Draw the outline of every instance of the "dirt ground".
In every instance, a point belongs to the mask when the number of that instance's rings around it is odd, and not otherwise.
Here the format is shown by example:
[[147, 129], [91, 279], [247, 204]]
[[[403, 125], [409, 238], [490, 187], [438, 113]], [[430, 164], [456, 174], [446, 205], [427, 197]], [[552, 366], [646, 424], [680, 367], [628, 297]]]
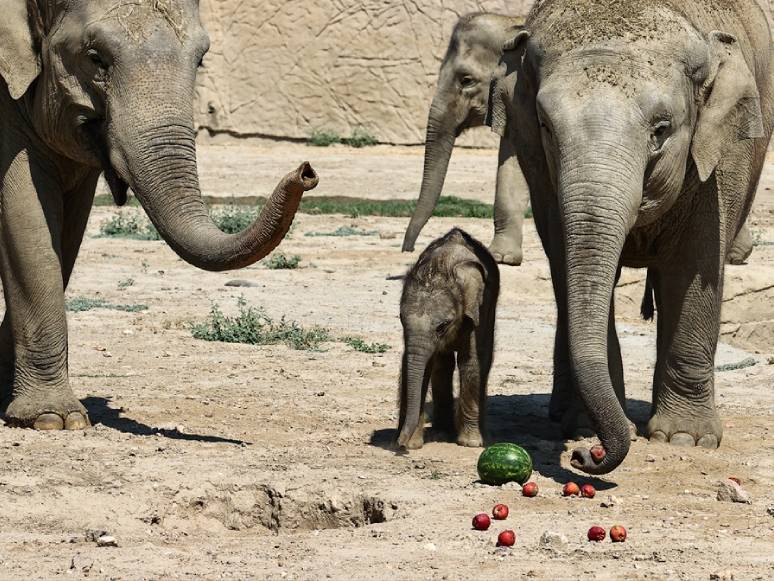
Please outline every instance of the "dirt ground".
[[[717, 399], [726, 431], [719, 451], [675, 448], [638, 438], [622, 468], [601, 479], [584, 478], [569, 469], [569, 451], [578, 444], [560, 440], [557, 426], [548, 420], [554, 314], [547, 264], [531, 221], [525, 227], [525, 265], [503, 268], [495, 362], [490, 379], [489, 416], [492, 440], [517, 441], [532, 453], [541, 496], [526, 500], [516, 488], [478, 485], [475, 464], [480, 451], [439, 442], [402, 456], [388, 447], [394, 433], [401, 338], [398, 308], [401, 275], [413, 258], [398, 251], [407, 219], [300, 215], [282, 250], [302, 257], [298, 270], [270, 270], [259, 264], [240, 272], [204, 273], [182, 263], [164, 243], [97, 238], [99, 224], [117, 211], [113, 208], [95, 208], [68, 296], [98, 298], [117, 304], [145, 304], [148, 311], [133, 313], [102, 309], [70, 314], [70, 365], [73, 388], [88, 408], [95, 427], [79, 433], [44, 433], [0, 427], [4, 461], [0, 475], [0, 579], [512, 579], [713, 579], [774, 579], [774, 372], [774, 210], [774, 159], [763, 180], [752, 222], [758, 245], [748, 265], [729, 268], [719, 366], [754, 358], [755, 366], [716, 373]], [[302, 146], [204, 146], [199, 150], [204, 193], [227, 197], [268, 193], [283, 174], [308, 157], [321, 175], [321, 186], [312, 194], [388, 198], [414, 198], [421, 173], [422, 149], [313, 149]], [[273, 315], [329, 328], [334, 337], [352, 335], [392, 346], [383, 356], [361, 353], [340, 342], [327, 342], [319, 352], [206, 342], [192, 338], [189, 323], [204, 319], [214, 301], [230, 314], [240, 297]], [[648, 413], [656, 327], [637, 318], [643, 273], [625, 272], [618, 298], [630, 414], [642, 428]], [[446, 192], [490, 201], [496, 162], [494, 151], [456, 151]], [[488, 243], [493, 229], [487, 220], [432, 219], [420, 240], [421, 247], [456, 224]], [[483, 533], [470, 530], [471, 517], [498, 502], [510, 504], [511, 518]], [[753, 499], [751, 505], [716, 501], [717, 482], [731, 475], [740, 478]], [[584, 534], [593, 524], [627, 526], [630, 538], [626, 544], [588, 543]], [[599, 491], [595, 500], [561, 498], [560, 487], [569, 479], [593, 483]], [[309, 237], [306, 233], [331, 231], [349, 225], [375, 234], [349, 237]], [[515, 529], [518, 539], [513, 550], [495, 548], [497, 531]], [[567, 543], [542, 548], [538, 540], [546, 530], [565, 535]], [[116, 538], [117, 547], [98, 547], [94, 539], [103, 531]], [[224, 286], [233, 279], [253, 281], [253, 288]], [[600, 506], [612, 494], [614, 507]]]

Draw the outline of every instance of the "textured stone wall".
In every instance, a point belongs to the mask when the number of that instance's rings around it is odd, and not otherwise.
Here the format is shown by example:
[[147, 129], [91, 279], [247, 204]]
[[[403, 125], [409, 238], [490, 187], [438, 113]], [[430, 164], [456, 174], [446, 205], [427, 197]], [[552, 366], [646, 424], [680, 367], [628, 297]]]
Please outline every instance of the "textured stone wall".
[[329, 129], [346, 136], [359, 125], [383, 142], [401, 144], [423, 142], [426, 118], [440, 62], [454, 24], [460, 15], [478, 10], [505, 13], [507, 8], [526, 15], [531, 0], [245, 0], [201, 0], [202, 19], [210, 35], [212, 49], [205, 59], [198, 92], [198, 122], [200, 126], [240, 135], [306, 139], [314, 129]]
[[[201, 0], [202, 18], [213, 43], [199, 79], [197, 120], [201, 127], [242, 136], [305, 139], [316, 129], [328, 129], [346, 136], [359, 125], [385, 143], [410, 144], [423, 142], [427, 114], [439, 66], [454, 24], [461, 14], [478, 11], [526, 14], [533, 0]], [[494, 137], [485, 128], [467, 134], [463, 144], [495, 145]], [[774, 0], [759, 0], [766, 7], [774, 10]]]

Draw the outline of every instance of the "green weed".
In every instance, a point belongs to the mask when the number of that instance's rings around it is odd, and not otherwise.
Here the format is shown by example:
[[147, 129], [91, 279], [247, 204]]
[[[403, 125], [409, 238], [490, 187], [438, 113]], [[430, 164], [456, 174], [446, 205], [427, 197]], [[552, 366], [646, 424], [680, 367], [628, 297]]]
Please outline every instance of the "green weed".
[[283, 253], [279, 252], [274, 254], [268, 259], [263, 262], [266, 268], [274, 270], [281, 269], [296, 269], [301, 261], [301, 257], [297, 255], [287, 256]]
[[368, 343], [359, 338], [349, 336], [342, 338], [342, 342], [343, 342], [354, 349], [359, 352], [371, 354], [383, 354], [391, 348], [388, 344], [373, 342], [375, 343]]
[[360, 236], [374, 236], [378, 235], [378, 231], [368, 231], [348, 226], [343, 226], [331, 232], [309, 232], [305, 234], [305, 236], [312, 237], [337, 237]]
[[353, 131], [352, 135], [348, 138], [342, 138], [341, 143], [355, 148], [359, 148], [371, 146], [378, 144], [376, 137], [367, 132], [363, 127], [356, 127]]
[[122, 280], [118, 282], [118, 289], [125, 289], [134, 285], [136, 281], [132, 278], [128, 278]]
[[233, 234], [243, 231], [255, 221], [258, 215], [258, 209], [241, 206], [226, 206], [226, 207], [214, 210], [211, 213], [212, 218], [219, 229], [226, 233]]
[[230, 317], [225, 315], [216, 303], [212, 306], [208, 319], [202, 323], [191, 325], [191, 331], [195, 338], [208, 341], [218, 341], [230, 343], [242, 343], [254, 345], [266, 345], [283, 343], [296, 350], [317, 350], [321, 344], [329, 339], [329, 333], [327, 329], [315, 326], [307, 329], [292, 321], [287, 321], [284, 317], [277, 323], [262, 308], [247, 306], [243, 298], [238, 301], [238, 312], [236, 316]]
[[718, 366], [714, 369], [718, 372], [721, 372], [738, 370], [748, 368], [757, 365], [756, 359], [752, 357], [749, 357], [741, 361], [734, 363], [726, 364]]
[[139, 312], [147, 310], [149, 306], [142, 304], [112, 304], [101, 298], [93, 298], [78, 296], [66, 301], [66, 310], [72, 312], [83, 312], [101, 308], [126, 312]]
[[342, 143], [342, 138], [335, 132], [324, 130], [314, 130], [311, 135], [308, 141], [308, 145], [319, 147], [327, 147], [334, 144]]
[[155, 227], [145, 218], [135, 213], [130, 213], [122, 211], [101, 223], [100, 228], [100, 236], [110, 238], [125, 238], [139, 240], [160, 240], [161, 238]]

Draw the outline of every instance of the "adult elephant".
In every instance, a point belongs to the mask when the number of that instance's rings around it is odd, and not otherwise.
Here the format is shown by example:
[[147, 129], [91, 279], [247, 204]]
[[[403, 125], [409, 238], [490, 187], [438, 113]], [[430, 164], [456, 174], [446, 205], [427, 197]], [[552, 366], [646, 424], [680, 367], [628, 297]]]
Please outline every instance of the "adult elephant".
[[[446, 54], [441, 65], [437, 88], [430, 109], [427, 127], [423, 177], [418, 202], [404, 237], [403, 252], [411, 252], [421, 231], [431, 216], [441, 194], [456, 138], [468, 128], [483, 126], [488, 108], [491, 79], [501, 58], [503, 45], [523, 27], [523, 17], [510, 17], [487, 13], [474, 13], [461, 17], [454, 28]], [[494, 206], [494, 237], [489, 248], [498, 263], [518, 265], [522, 262], [522, 225], [528, 201], [525, 186], [509, 141], [501, 140]]]
[[610, 473], [628, 454], [630, 438], [624, 406], [624, 383], [613, 310], [613, 291], [621, 266], [648, 267], [658, 312], [658, 344], [651, 415], [647, 430], [651, 440], [716, 448], [723, 434], [714, 399], [714, 358], [718, 340], [725, 257], [750, 208], [761, 173], [774, 118], [771, 36], [764, 13], [754, 0], [625, 0], [613, 3], [602, 0], [542, 0], [532, 8], [524, 30], [508, 42], [492, 103], [492, 127], [513, 144], [529, 185], [536, 224], [550, 262], [558, 312], [552, 413], [562, 416], [566, 429], [579, 426], [584, 407], [604, 447], [604, 455], [575, 449], [571, 464], [587, 473]]
[[71, 391], [68, 376], [68, 347], [64, 294], [83, 236], [99, 175], [103, 171], [117, 201], [124, 202], [130, 186], [155, 226], [174, 251], [191, 264], [211, 271], [246, 267], [270, 252], [286, 234], [304, 191], [315, 186], [318, 178], [307, 163], [283, 180], [254, 224], [238, 235], [226, 235], [214, 225], [201, 198], [198, 180], [192, 106], [197, 67], [208, 48], [208, 38], [200, 23], [197, 0], [138, 0], [130, 3], [113, 0], [7, 0], [0, 30], [0, 267], [7, 311], [0, 329], [0, 370], [8, 424], [43, 429], [82, 429], [89, 424], [87, 412]]

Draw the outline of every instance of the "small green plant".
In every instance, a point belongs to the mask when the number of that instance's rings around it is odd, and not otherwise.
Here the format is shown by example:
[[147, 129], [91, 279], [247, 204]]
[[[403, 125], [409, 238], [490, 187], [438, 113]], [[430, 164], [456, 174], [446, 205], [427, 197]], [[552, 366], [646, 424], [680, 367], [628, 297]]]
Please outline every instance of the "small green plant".
[[154, 226], [145, 218], [133, 212], [125, 212], [121, 212], [102, 222], [100, 226], [100, 236], [110, 238], [125, 238], [137, 240], [160, 240], [160, 235]]
[[734, 363], [726, 364], [718, 366], [714, 369], [718, 372], [722, 372], [738, 370], [748, 368], [757, 365], [756, 359], [752, 357], [749, 357], [741, 361]]
[[368, 343], [359, 338], [353, 337], [345, 337], [341, 340], [349, 346], [359, 352], [371, 354], [380, 354], [384, 353], [390, 349], [390, 345], [376, 342], [372, 343]]
[[229, 206], [216, 210], [212, 212], [212, 218], [221, 231], [231, 234], [240, 232], [244, 230], [254, 222], [258, 214], [257, 209], [241, 206]]
[[301, 257], [297, 255], [287, 256], [283, 253], [279, 252], [274, 254], [268, 259], [264, 261], [264, 265], [269, 269], [275, 270], [280, 269], [296, 269], [301, 261]]
[[126, 278], [128, 279], [123, 279], [118, 282], [118, 289], [125, 289], [134, 285], [136, 281], [132, 278]]
[[318, 147], [327, 147], [334, 144], [342, 143], [342, 138], [335, 132], [324, 130], [314, 130], [309, 139], [307, 144]]
[[312, 237], [338, 237], [361, 236], [374, 236], [378, 235], [378, 231], [368, 231], [348, 226], [343, 226], [331, 232], [309, 232], [305, 234], [305, 236]]
[[341, 139], [341, 143], [355, 148], [359, 148], [377, 145], [378, 141], [374, 136], [369, 133], [362, 127], [356, 127], [350, 137]]
[[150, 264], [147, 260], [143, 259], [141, 262], [141, 267], [143, 274], [147, 274]]
[[101, 298], [93, 298], [78, 296], [66, 301], [66, 310], [72, 312], [83, 312], [101, 308], [126, 312], [139, 312], [147, 310], [149, 306], [142, 304], [112, 304]]
[[321, 344], [329, 339], [329, 330], [316, 326], [307, 329], [292, 321], [287, 321], [284, 317], [277, 323], [262, 308], [248, 306], [243, 297], [238, 300], [238, 312], [236, 316], [230, 317], [225, 315], [217, 304], [213, 304], [208, 318], [205, 322], [192, 325], [191, 330], [194, 338], [209, 341], [220, 341], [230, 343], [242, 343], [254, 345], [266, 345], [283, 343], [296, 350], [317, 350]]
[[443, 474], [436, 470], [432, 470], [430, 474], [429, 479], [434, 480], [439, 480], [443, 478], [444, 476]]

